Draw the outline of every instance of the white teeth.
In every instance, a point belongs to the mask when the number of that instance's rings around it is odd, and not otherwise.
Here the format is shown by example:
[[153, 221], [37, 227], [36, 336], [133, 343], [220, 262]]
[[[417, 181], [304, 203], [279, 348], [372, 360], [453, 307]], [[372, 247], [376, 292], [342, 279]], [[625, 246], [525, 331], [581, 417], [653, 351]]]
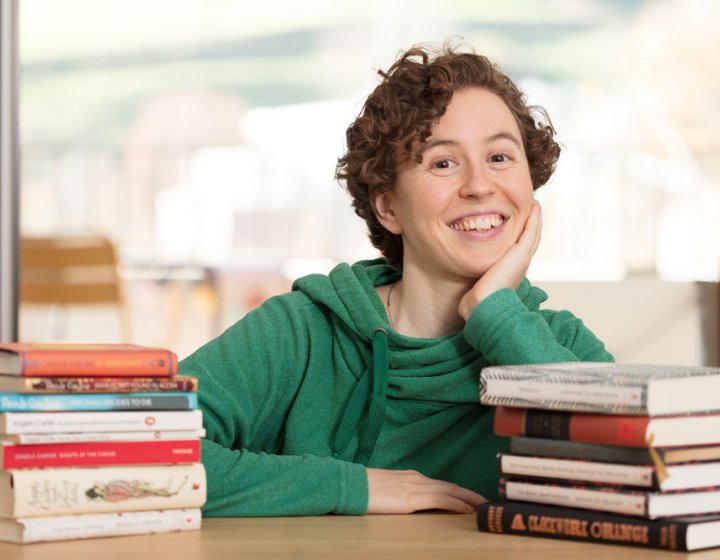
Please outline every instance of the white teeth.
[[499, 227], [503, 222], [503, 218], [498, 215], [493, 215], [491, 216], [481, 217], [474, 219], [465, 220], [459, 223], [455, 223], [451, 227], [458, 231], [470, 231], [475, 230], [486, 231], [494, 227]]

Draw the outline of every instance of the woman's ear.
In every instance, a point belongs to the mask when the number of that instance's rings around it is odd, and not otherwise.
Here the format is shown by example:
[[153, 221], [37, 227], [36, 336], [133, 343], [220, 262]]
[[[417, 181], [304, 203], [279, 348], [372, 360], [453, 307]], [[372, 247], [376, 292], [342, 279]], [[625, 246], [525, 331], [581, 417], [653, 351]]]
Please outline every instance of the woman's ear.
[[398, 235], [402, 233], [402, 227], [397, 217], [393, 206], [395, 201], [394, 192], [390, 191], [384, 191], [373, 195], [372, 202], [372, 206], [379, 222], [390, 232]]

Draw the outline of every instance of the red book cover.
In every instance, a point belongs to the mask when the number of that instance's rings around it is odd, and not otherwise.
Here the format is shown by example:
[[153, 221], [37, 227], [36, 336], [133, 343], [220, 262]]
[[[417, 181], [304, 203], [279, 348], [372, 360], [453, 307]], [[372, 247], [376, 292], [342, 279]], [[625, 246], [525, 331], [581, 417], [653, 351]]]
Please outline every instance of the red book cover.
[[36, 343], [0, 343], [0, 374], [23, 376], [56, 377], [110, 376], [118, 377], [131, 376], [161, 377], [172, 376], [177, 373], [177, 356], [170, 350], [130, 344], [74, 344], [64, 343], [58, 344]]
[[539, 437], [608, 445], [614, 445], [634, 447], [647, 447], [648, 426], [652, 418], [644, 416], [610, 415], [583, 413], [572, 413], [505, 407], [497, 407], [495, 411], [494, 430], [497, 435]]
[[45, 444], [0, 444], [0, 469], [22, 469], [27, 468], [108, 466], [191, 463], [200, 461], [200, 440], [117, 441], [107, 442], [88, 442]]

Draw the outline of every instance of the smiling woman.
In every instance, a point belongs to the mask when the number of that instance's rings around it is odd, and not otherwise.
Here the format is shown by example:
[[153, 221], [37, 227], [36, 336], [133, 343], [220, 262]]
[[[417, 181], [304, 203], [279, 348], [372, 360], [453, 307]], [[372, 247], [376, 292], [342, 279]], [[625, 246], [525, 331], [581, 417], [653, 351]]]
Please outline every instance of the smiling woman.
[[[533, 189], [544, 183], [558, 156], [551, 125], [533, 120], [518, 88], [487, 59], [466, 48], [425, 46], [409, 50], [386, 72], [347, 132], [347, 151], [336, 170], [353, 197], [356, 212], [366, 220], [373, 240], [385, 257], [336, 266], [328, 275], [314, 274], [297, 279], [291, 292], [271, 298], [181, 363], [181, 371], [200, 377], [200, 399], [208, 435], [202, 450], [210, 490], [204, 514], [222, 516], [409, 513], [433, 508], [465, 513], [497, 494], [496, 455], [508, 442], [493, 433], [492, 410], [479, 404], [478, 383], [481, 367], [491, 364], [613, 360], [602, 344], [571, 312], [540, 309], [547, 296], [523, 277], [539, 243], [541, 224], [539, 206], [533, 201]], [[544, 138], [545, 154], [528, 156], [537, 138]], [[475, 79], [456, 80], [468, 67]], [[501, 92], [490, 84], [506, 84]]]
[[[540, 222], [537, 209], [533, 220], [527, 226], [533, 203], [533, 185], [517, 122], [502, 99], [488, 90], [476, 87], [464, 87], [456, 92], [426, 141], [427, 148], [421, 150], [421, 161], [409, 158], [399, 166], [393, 190], [377, 192], [373, 199], [376, 215], [385, 229], [401, 237], [403, 250], [403, 283], [397, 290], [397, 300], [402, 303], [404, 291], [414, 285], [429, 285], [444, 293], [464, 294], [517, 243], [525, 231], [533, 252], [523, 257], [527, 264], [518, 267], [508, 284], [515, 290], [524, 276], [539, 239]], [[452, 325], [433, 325], [417, 316], [427, 310], [413, 304], [408, 293], [409, 305], [395, 311], [395, 324], [405, 326], [404, 332], [418, 336], [439, 336], [461, 327], [477, 304], [497, 288], [476, 290], [478, 296], [465, 306]]]

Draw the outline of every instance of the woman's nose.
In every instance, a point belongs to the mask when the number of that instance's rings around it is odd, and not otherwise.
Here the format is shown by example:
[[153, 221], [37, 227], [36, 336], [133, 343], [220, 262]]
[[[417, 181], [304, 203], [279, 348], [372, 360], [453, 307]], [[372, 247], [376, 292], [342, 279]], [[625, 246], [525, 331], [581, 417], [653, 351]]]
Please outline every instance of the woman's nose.
[[479, 165], [468, 166], [460, 188], [460, 195], [464, 197], [480, 197], [488, 195], [495, 191], [495, 185], [488, 173]]

